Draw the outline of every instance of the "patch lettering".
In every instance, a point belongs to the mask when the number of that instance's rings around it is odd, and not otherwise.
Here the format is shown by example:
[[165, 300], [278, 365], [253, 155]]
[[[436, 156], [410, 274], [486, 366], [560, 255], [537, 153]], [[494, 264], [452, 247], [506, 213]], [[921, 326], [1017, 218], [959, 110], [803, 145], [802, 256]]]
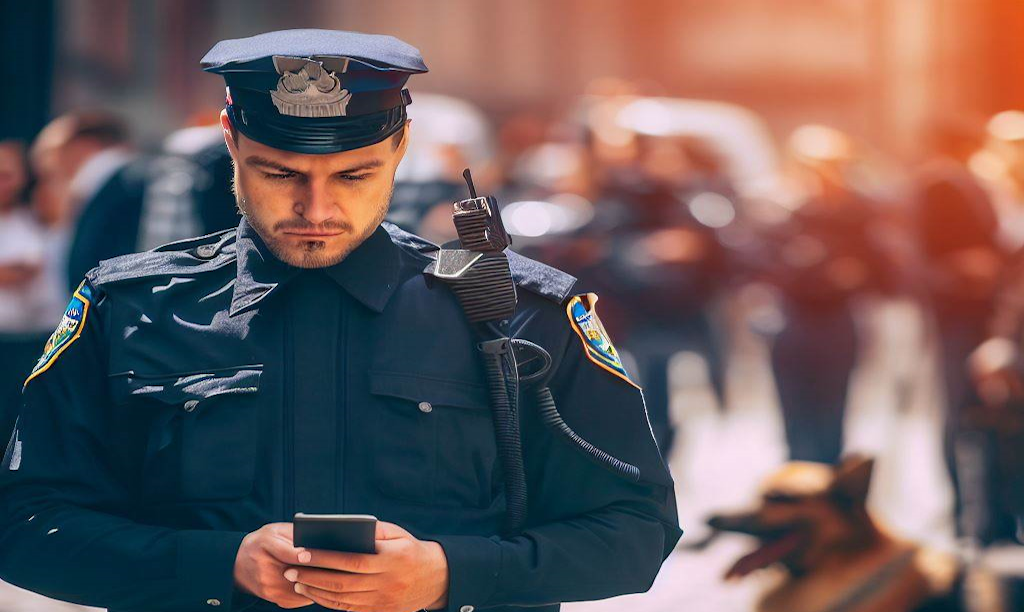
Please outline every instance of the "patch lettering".
[[599, 297], [593, 292], [572, 297], [567, 304], [566, 311], [572, 327], [582, 341], [588, 359], [607, 371], [638, 388], [641, 388], [628, 377], [620, 357], [596, 312], [595, 305]]
[[62, 318], [57, 327], [46, 342], [43, 352], [24, 384], [26, 385], [34, 378], [51, 367], [61, 353], [81, 336], [92, 299], [92, 289], [83, 281], [76, 290]]

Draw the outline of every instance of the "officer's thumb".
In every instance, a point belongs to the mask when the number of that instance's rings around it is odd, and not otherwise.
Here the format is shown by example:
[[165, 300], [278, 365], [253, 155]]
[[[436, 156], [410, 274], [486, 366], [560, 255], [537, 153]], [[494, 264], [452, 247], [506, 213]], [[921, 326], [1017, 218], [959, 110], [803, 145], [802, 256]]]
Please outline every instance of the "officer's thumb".
[[401, 527], [395, 524], [383, 521], [378, 521], [376, 525], [375, 540], [386, 540], [408, 538], [413, 538], [412, 534]]

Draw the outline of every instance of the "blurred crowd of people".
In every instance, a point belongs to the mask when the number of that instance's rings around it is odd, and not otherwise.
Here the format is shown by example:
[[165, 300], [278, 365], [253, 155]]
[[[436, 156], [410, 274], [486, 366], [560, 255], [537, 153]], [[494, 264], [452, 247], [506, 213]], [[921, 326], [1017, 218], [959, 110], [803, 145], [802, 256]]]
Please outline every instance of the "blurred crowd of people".
[[676, 425], [670, 416], [672, 359], [684, 350], [704, 357], [711, 388], [725, 407], [725, 372], [737, 324], [756, 332], [767, 344], [790, 459], [837, 464], [843, 451], [845, 414], [851, 377], [871, 337], [864, 314], [884, 303], [909, 302], [922, 314], [941, 369], [945, 460], [955, 494], [958, 535], [973, 545], [1024, 541], [1023, 369], [1019, 357], [1024, 301], [1024, 112], [1005, 111], [914, 163], [896, 163], [847, 133], [826, 125], [801, 125], [777, 147], [758, 115], [731, 104], [643, 96], [627, 81], [601, 80], [566, 114], [545, 120], [529, 115], [508, 117], [495, 129], [463, 102], [434, 97], [411, 111], [418, 152], [396, 187], [392, 219], [440, 243], [453, 238], [449, 203], [464, 196], [460, 169], [468, 166], [499, 194], [504, 219], [520, 251], [575, 274], [580, 280], [577, 289], [599, 293], [601, 316], [643, 386], [653, 429], [665, 455], [671, 452]]
[[[686, 350], [705, 358], [711, 386], [723, 401], [731, 331], [738, 321], [766, 338], [791, 459], [836, 463], [842, 453], [847, 387], [866, 338], [858, 316], [880, 300], [912, 300], [927, 315], [943, 365], [947, 462], [961, 508], [968, 497], [981, 514], [961, 522], [962, 536], [982, 542], [1024, 540], [1024, 387], [1019, 357], [1024, 301], [1024, 112], [1008, 111], [995, 116], [975, 136], [978, 146], [944, 152], [910, 168], [893, 164], [848, 134], [829, 126], [803, 125], [777, 147], [760, 118], [748, 110], [724, 103], [643, 96], [629, 82], [600, 81], [570, 110], [554, 118], [524, 113], [494, 121], [465, 101], [419, 93], [410, 109], [413, 137], [395, 184], [390, 220], [439, 243], [455, 238], [450, 203], [466, 196], [461, 170], [471, 167], [480, 189], [497, 195], [517, 250], [577, 275], [579, 290], [599, 293], [601, 316], [645, 390], [652, 427], [666, 456], [673, 445], [670, 368], [673, 357]], [[0, 403], [4, 433], [12, 428], [22, 381], [84, 274], [102, 259], [236, 226], [239, 217], [231, 190], [231, 164], [216, 122], [175, 131], [156, 152], [140, 150], [120, 117], [104, 112], [74, 112], [55, 119], [30, 143], [0, 141]]]

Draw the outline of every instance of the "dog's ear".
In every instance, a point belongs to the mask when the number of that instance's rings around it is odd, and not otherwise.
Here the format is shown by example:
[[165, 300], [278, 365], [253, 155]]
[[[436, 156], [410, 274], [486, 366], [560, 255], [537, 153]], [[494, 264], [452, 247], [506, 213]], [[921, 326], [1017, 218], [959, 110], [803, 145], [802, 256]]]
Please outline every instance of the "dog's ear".
[[855, 454], [846, 457], [834, 470], [833, 482], [830, 487], [830, 493], [837, 501], [849, 507], [863, 506], [867, 498], [874, 465], [874, 458]]

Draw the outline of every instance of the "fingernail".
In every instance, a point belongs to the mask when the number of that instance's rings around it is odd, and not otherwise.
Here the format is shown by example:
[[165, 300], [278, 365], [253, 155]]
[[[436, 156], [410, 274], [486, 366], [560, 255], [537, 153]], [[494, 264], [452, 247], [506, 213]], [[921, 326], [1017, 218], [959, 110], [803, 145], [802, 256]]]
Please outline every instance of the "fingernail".
[[308, 551], [304, 551], [298, 554], [298, 559], [300, 563], [306, 563], [310, 562], [311, 558], [311, 553], [307, 552]]
[[304, 585], [300, 583], [295, 583], [294, 588], [295, 592], [299, 593], [303, 593], [304, 589]]
[[297, 570], [293, 569], [289, 569], [284, 572], [284, 576], [288, 581], [292, 582], [296, 582], [298, 574]]

